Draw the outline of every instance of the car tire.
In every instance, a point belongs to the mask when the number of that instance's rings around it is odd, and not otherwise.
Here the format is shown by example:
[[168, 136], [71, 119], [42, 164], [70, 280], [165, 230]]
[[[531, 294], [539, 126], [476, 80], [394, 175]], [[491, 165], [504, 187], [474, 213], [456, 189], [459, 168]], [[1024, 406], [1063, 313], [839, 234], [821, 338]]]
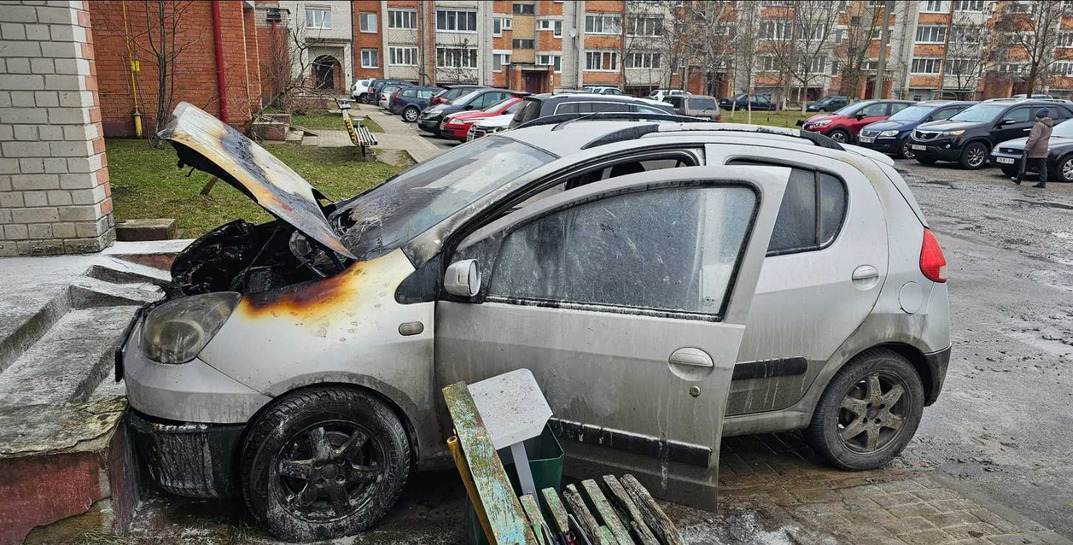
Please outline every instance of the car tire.
[[241, 483], [243, 497], [250, 512], [276, 538], [291, 541], [325, 540], [350, 535], [367, 529], [380, 520], [398, 500], [411, 469], [411, 448], [404, 426], [393, 410], [375, 395], [357, 389], [344, 387], [312, 387], [289, 394], [273, 405], [250, 425], [241, 452]]
[[1053, 174], [1049, 174], [1050, 178], [1069, 183], [1073, 181], [1073, 155], [1071, 155], [1060, 159], [1057, 163], [1056, 176]]
[[914, 159], [916, 156], [912, 149], [909, 147], [910, 145], [908, 138], [904, 138], [899, 147], [899, 157], [905, 159]]
[[849, 134], [847, 131], [840, 129], [836, 129], [831, 131], [828, 135], [831, 139], [839, 143], [849, 143], [851, 139]]
[[847, 470], [865, 470], [878, 468], [888, 463], [901, 452], [914, 435], [923, 413], [924, 403], [924, 391], [920, 377], [910, 362], [894, 351], [883, 348], [874, 348], [861, 353], [840, 370], [830, 382], [821, 397], [805, 435], [812, 447], [836, 467]]
[[963, 150], [959, 159], [959, 164], [964, 168], [972, 170], [978, 169], [984, 167], [987, 163], [989, 150], [987, 145], [982, 142], [970, 142]]
[[403, 112], [403, 117], [405, 121], [410, 122], [416, 122], [419, 116], [420, 112], [418, 108], [412, 106], [406, 108]]

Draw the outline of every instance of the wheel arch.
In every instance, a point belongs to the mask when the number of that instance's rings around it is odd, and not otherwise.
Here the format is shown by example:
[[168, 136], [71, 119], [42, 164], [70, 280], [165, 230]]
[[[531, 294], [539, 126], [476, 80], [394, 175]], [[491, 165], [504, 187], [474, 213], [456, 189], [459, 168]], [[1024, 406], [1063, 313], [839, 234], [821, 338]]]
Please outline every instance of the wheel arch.
[[918, 348], [907, 343], [897, 342], [888, 342], [863, 350], [845, 362], [848, 363], [865, 351], [874, 348], [883, 348], [888, 349], [900, 355], [910, 362], [920, 378], [925, 392], [925, 406], [933, 403], [937, 394], [935, 385], [937, 381], [936, 370], [932, 369], [923, 351]]

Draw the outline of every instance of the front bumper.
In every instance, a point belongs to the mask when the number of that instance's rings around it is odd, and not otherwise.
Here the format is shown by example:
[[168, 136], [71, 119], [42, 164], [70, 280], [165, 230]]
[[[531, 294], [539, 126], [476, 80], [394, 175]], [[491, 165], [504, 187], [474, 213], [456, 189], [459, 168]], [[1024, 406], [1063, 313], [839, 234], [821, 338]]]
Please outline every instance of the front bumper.
[[138, 459], [154, 483], [167, 492], [185, 497], [208, 498], [223, 498], [235, 496], [239, 493], [236, 466], [239, 458], [242, 436], [245, 426], [241, 424], [228, 425], [178, 422], [162, 420], [133, 411], [127, 415], [128, 427]]
[[925, 400], [925, 405], [929, 406], [935, 402], [939, 395], [945, 382], [951, 354], [951, 346], [944, 349], [933, 353], [923, 355], [929, 371], [928, 384], [925, 385], [927, 394]]
[[441, 129], [441, 134], [446, 137], [461, 140], [465, 140], [469, 131], [470, 125], [446, 125]]
[[422, 117], [418, 121], [418, 125], [420, 129], [437, 134], [439, 134], [439, 125], [442, 117], [434, 117], [430, 118]]
[[875, 137], [869, 142], [868, 137], [859, 134], [857, 145], [883, 153], [888, 154], [899, 154], [901, 151], [901, 145], [902, 139], [895, 137]]
[[811, 132], [815, 132], [826, 136], [830, 131], [833, 127], [833, 124], [818, 125], [806, 123], [802, 125], [802, 129]]
[[[948, 138], [939, 140], [920, 141], [910, 137], [910, 148], [917, 157], [920, 158], [950, 161], [955, 161], [960, 159], [962, 151], [962, 147], [959, 141]], [[922, 145], [923, 149], [919, 149]]]

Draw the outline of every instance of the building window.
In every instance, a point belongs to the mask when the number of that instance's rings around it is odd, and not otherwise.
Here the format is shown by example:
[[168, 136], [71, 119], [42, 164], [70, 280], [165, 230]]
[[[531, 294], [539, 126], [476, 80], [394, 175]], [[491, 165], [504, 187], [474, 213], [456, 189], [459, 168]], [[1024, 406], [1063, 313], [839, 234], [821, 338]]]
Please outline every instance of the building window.
[[512, 47], [515, 49], [535, 49], [535, 40], [531, 39], [512, 39]]
[[493, 20], [493, 36], [502, 36], [503, 31], [508, 31], [512, 29], [512, 19], [508, 17], [495, 17]]
[[507, 53], [494, 53], [493, 56], [493, 71], [498, 72], [502, 71], [503, 67], [511, 64], [511, 54]]
[[407, 46], [403, 47], [393, 46], [389, 48], [389, 55], [388, 64], [396, 66], [416, 66], [418, 55], [417, 48]]
[[361, 68], [379, 68], [378, 57], [378, 49], [361, 49]]
[[946, 62], [946, 71], [948, 74], [961, 75], [972, 75], [980, 65], [979, 61], [975, 59], [948, 59]]
[[830, 64], [830, 70], [829, 74], [833, 76], [839, 75], [840, 67], [839, 60], [833, 58]]
[[561, 72], [561, 55], [537, 55], [535, 58], [535, 64], [542, 66], [553, 66], [554, 72]]
[[926, 0], [920, 2], [919, 9], [920, 12], [944, 13], [948, 11], [944, 7], [945, 0]]
[[764, 56], [757, 56], [757, 70], [767, 72], [775, 71], [777, 66], [775, 57], [766, 55]]
[[585, 69], [591, 71], [618, 71], [618, 53], [613, 51], [587, 51]]
[[911, 73], [916, 74], [938, 74], [940, 71], [941, 59], [933, 58], [913, 58], [911, 65]]
[[1057, 39], [1056, 47], [1073, 47], [1073, 32], [1060, 32]]
[[868, 71], [873, 72], [877, 71], [878, 67], [878, 60], [868, 60], [863, 63], [862, 68], [863, 71]]
[[305, 9], [305, 27], [313, 29], [331, 29], [331, 12], [330, 8], [314, 8], [310, 7]]
[[389, 16], [388, 28], [395, 29], [416, 29], [416, 11], [414, 10], [391, 9], [387, 11]]
[[633, 16], [628, 19], [627, 30], [627, 35], [634, 36], [648, 36], [650, 37], [661, 36], [663, 32], [663, 20], [661, 17], [641, 16]]
[[660, 68], [660, 53], [630, 53], [625, 56], [625, 68], [635, 68], [658, 69]]
[[562, 20], [545, 19], [537, 20], [537, 31], [553, 31], [553, 35], [556, 37], [562, 37]]
[[792, 35], [792, 23], [788, 22], [779, 22], [769, 21], [761, 23], [759, 30], [759, 35], [761, 39], [772, 40], [780, 40], [789, 39]]
[[810, 72], [815, 73], [822, 73], [826, 66], [826, 56], [820, 56], [813, 59], [811, 65]]
[[971, 11], [976, 12], [983, 11], [984, 7], [984, 0], [955, 0], [954, 5], [954, 11]]
[[436, 30], [450, 32], [477, 32], [477, 11], [437, 10], [436, 15]]
[[513, 3], [513, 13], [517, 15], [535, 15], [535, 4], [527, 4]]
[[585, 27], [585, 32], [593, 34], [621, 34], [621, 16], [618, 14], [586, 14]]
[[465, 48], [437, 47], [437, 66], [444, 68], [477, 68], [477, 48]]
[[1069, 76], [1073, 76], [1073, 61], [1059, 61], [1054, 64], [1053, 73], [1056, 75], [1068, 77]]
[[946, 35], [946, 26], [921, 26], [917, 28], [916, 37], [916, 43], [944, 43]]
[[361, 12], [359, 15], [359, 28], [360, 32], [369, 33], [376, 33], [378, 29], [377, 22], [377, 14], [372, 12]]

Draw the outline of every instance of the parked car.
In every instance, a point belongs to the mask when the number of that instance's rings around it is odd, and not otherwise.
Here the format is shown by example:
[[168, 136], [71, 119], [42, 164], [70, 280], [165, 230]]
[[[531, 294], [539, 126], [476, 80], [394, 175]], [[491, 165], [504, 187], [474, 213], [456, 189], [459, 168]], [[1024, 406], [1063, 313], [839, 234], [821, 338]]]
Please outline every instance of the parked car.
[[443, 86], [443, 90], [432, 98], [429, 105], [433, 105], [448, 103], [455, 99], [472, 91], [478, 89], [487, 88], [487, 86], [462, 84], [456, 85], [447, 85]]
[[482, 110], [465, 110], [446, 115], [440, 125], [441, 136], [462, 141], [467, 140], [471, 126], [477, 121], [488, 118], [505, 115], [513, 116], [521, 107], [523, 99], [517, 96], [512, 96], [498, 103], [492, 105]]
[[[1047, 168], [1048, 180], [1040, 180], [1051, 182], [1059, 181], [1064, 182], [1073, 182], [1073, 123], [1067, 120], [1054, 126], [1048, 145]], [[1011, 177], [1018, 175], [1024, 156], [1024, 150], [1027, 136], [999, 143], [991, 153], [991, 163], [1001, 169], [1004, 175]], [[1030, 172], [1037, 172], [1037, 168], [1033, 162], [1026, 170]]]
[[946, 120], [925, 123], [917, 127], [910, 136], [910, 148], [914, 153], [917, 161], [924, 164], [931, 164], [937, 161], [957, 161], [963, 168], [976, 169], [986, 166], [989, 154], [996, 144], [1026, 136], [1033, 125], [1035, 112], [1042, 108], [1047, 109], [1056, 124], [1073, 117], [1073, 108], [1065, 101], [1004, 99], [985, 101], [968, 108]]
[[491, 134], [509, 130], [515, 111], [507, 114], [480, 119], [470, 125], [466, 140], [468, 141], [483, 137]]
[[404, 84], [388, 84], [381, 88], [378, 104], [382, 109], [389, 110], [392, 97], [395, 93], [401, 89], [410, 87], [410, 85]]
[[513, 128], [540, 118], [554, 115], [581, 114], [604, 112], [634, 112], [664, 114], [675, 114], [673, 107], [667, 103], [621, 95], [615, 96], [569, 93], [562, 94], [539, 94], [526, 97], [522, 108], [515, 116], [510, 125]]
[[714, 121], [720, 121], [720, 112], [719, 107], [715, 98], [710, 96], [698, 95], [675, 95], [666, 97], [662, 101], [671, 105], [676, 113], [680, 115], [705, 118]]
[[373, 79], [364, 79], [362, 80], [356, 80], [353, 84], [351, 91], [352, 98], [357, 101], [366, 101], [366, 95], [368, 95], [370, 91], [370, 84], [372, 83]]
[[751, 95], [741, 94], [731, 98], [724, 98], [719, 101], [719, 106], [725, 110], [743, 110], [750, 109], [756, 111], [774, 111], [778, 107], [769, 95]]
[[403, 88], [393, 95], [389, 110], [391, 113], [402, 116], [405, 121], [410, 122], [416, 122], [422, 110], [428, 107], [431, 99], [436, 94], [442, 90], [437, 87], [426, 87], [412, 86]]
[[806, 106], [806, 111], [813, 112], [832, 112], [841, 109], [849, 104], [849, 98], [845, 96], [828, 96], [811, 103]]
[[648, 98], [652, 100], [662, 101], [668, 96], [688, 95], [692, 94], [687, 91], [675, 89], [671, 90], [665, 89], [657, 89], [650, 94]]
[[417, 82], [395, 79], [374, 79], [370, 81], [368, 92], [364, 101], [370, 104], [378, 104], [382, 88], [387, 85], [392, 84], [400, 86], [407, 85], [415, 85]]
[[260, 226], [236, 220], [202, 235], [174, 259], [169, 297], [138, 312], [118, 348], [116, 372], [128, 394], [131, 439], [148, 476], [167, 492], [204, 497], [240, 495], [258, 523], [279, 539], [302, 541], [330, 539], [372, 527], [392, 508], [413, 471], [448, 461], [440, 387], [527, 367], [543, 387], [568, 457], [583, 456], [589, 472], [631, 472], [658, 497], [709, 507], [715, 499], [720, 442], [723, 436], [802, 429], [815, 450], [839, 468], [878, 468], [899, 454], [942, 389], [950, 354], [950, 318], [943, 252], [891, 158], [789, 129], [609, 120], [539, 123], [458, 146], [352, 198], [324, 207], [308, 182], [242, 133], [184, 102], [159, 136], [175, 145], [180, 163], [220, 174], [276, 217]]
[[821, 114], [813, 116], [803, 122], [802, 129], [823, 134], [838, 142], [850, 143], [855, 141], [859, 132], [864, 126], [886, 119], [890, 116], [914, 104], [910, 101], [898, 100], [870, 100], [855, 103], [829, 114]]
[[1030, 96], [1026, 94], [1017, 94], [1010, 97], [1016, 99], [1055, 99], [1055, 97], [1051, 95], [1047, 94], [1033, 94]]
[[584, 86], [582, 92], [595, 94], [608, 95], [623, 95], [622, 91], [618, 88], [613, 86]]
[[909, 159], [914, 157], [909, 140], [910, 133], [922, 123], [945, 120], [976, 103], [964, 101], [944, 101], [938, 100], [921, 102], [898, 111], [885, 120], [867, 125], [861, 129], [858, 135], [857, 144], [887, 154]]
[[[525, 92], [493, 88], [478, 88], [460, 96], [448, 103], [431, 106], [425, 109], [418, 118], [418, 125], [420, 129], [438, 135], [443, 135], [441, 124], [447, 116], [453, 113], [463, 111], [478, 111], [500, 103], [508, 98], [528, 95]], [[464, 133], [459, 137], [464, 139]]]

